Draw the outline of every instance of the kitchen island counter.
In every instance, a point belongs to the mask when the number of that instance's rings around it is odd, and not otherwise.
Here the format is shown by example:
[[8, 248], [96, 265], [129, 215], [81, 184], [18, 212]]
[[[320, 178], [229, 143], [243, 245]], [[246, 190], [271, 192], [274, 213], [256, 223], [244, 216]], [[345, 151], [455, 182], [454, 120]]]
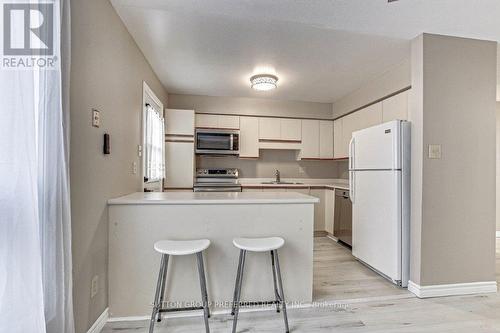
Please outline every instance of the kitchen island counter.
[[[196, 239], [210, 239], [211, 245], [204, 253], [208, 291], [212, 309], [230, 309], [237, 268], [239, 251], [232, 243], [234, 237], [283, 237], [287, 243], [279, 251], [286, 301], [305, 303], [312, 302], [313, 266], [313, 241], [314, 205], [319, 199], [303, 194], [290, 192], [274, 193], [195, 193], [191, 192], [145, 193], [140, 192], [108, 200], [109, 246], [109, 270], [108, 274], [109, 294], [109, 313], [111, 318], [134, 317], [146, 318], [150, 315], [161, 255], [154, 251], [153, 246], [156, 241], [167, 239], [179, 240]], [[169, 261], [166, 300], [181, 307], [200, 301], [199, 283], [195, 256], [175, 256]], [[273, 300], [274, 295], [270, 253], [248, 253], [246, 263], [242, 294], [242, 300], [247, 301]]]
[[179, 205], [192, 204], [196, 205], [217, 204], [275, 204], [317, 203], [318, 199], [310, 196], [298, 193], [275, 192], [257, 193], [233, 192], [140, 192], [136, 192], [131, 194], [117, 198], [108, 200], [108, 205]]

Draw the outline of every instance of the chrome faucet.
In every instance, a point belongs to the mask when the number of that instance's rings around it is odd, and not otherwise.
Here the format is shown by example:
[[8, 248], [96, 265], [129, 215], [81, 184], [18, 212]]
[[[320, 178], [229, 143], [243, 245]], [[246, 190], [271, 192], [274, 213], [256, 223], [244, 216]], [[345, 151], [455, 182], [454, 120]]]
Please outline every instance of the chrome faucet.
[[275, 181], [276, 183], [280, 183], [281, 181], [280, 172], [277, 168], [275, 171]]

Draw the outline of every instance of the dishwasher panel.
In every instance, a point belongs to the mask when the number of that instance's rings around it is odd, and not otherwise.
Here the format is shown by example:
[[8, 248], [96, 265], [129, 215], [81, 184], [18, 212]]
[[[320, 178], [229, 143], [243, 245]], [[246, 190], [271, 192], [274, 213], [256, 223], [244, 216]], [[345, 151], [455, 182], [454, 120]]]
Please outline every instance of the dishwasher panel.
[[337, 239], [350, 246], [352, 246], [352, 204], [349, 198], [349, 190], [340, 190], [336, 189], [335, 192], [335, 199], [334, 222], [334, 235]]

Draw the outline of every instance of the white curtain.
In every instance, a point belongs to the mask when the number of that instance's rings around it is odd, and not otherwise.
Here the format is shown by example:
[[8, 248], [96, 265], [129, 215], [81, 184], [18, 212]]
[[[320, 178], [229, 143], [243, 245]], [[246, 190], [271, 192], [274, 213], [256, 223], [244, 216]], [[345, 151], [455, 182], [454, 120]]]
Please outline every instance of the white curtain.
[[165, 168], [164, 145], [164, 119], [159, 111], [155, 110], [151, 105], [147, 104], [145, 114], [146, 119], [145, 128], [145, 177], [147, 177], [149, 182], [154, 182], [162, 180], [164, 178]]
[[69, 0], [60, 0], [54, 2], [54, 50], [58, 60], [52, 69], [45, 68], [0, 70], [0, 217], [0, 332], [18, 333], [35, 332], [73, 333], [71, 242], [69, 183], [69, 37]]

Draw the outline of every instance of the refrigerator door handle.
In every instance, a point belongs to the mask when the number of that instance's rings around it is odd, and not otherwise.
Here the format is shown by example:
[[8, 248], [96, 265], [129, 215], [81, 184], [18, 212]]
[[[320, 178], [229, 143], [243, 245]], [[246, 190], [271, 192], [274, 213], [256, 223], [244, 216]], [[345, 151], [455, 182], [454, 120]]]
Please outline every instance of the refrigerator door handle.
[[349, 197], [351, 202], [354, 203], [355, 197], [354, 182], [355, 184], [355, 172], [354, 174], [355, 164], [354, 162], [355, 156], [354, 137], [352, 137], [349, 144], [349, 189], [350, 193]]
[[349, 144], [349, 169], [352, 170], [354, 169], [354, 152], [355, 154], [354, 145], [354, 137], [352, 137]]
[[350, 191], [349, 198], [352, 204], [355, 200], [355, 189], [354, 191], [355, 185], [355, 171], [349, 171], [349, 193]]

